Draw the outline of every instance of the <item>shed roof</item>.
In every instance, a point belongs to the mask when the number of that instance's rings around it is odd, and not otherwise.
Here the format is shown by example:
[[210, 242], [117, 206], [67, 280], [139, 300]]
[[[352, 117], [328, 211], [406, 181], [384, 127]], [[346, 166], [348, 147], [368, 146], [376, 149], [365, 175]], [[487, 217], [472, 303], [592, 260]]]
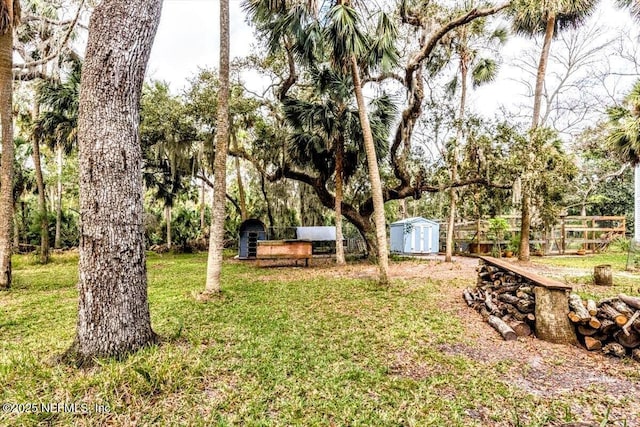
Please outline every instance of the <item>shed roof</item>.
[[336, 240], [336, 226], [309, 226], [307, 227], [296, 227], [296, 233], [297, 239], [316, 241], [332, 241]]
[[437, 222], [432, 220], [426, 219], [422, 217], [410, 217], [412, 218], [408, 218], [401, 220], [392, 223], [391, 226], [398, 225], [412, 224], [419, 223], [424, 223], [424, 222], [432, 224], [438, 224]]

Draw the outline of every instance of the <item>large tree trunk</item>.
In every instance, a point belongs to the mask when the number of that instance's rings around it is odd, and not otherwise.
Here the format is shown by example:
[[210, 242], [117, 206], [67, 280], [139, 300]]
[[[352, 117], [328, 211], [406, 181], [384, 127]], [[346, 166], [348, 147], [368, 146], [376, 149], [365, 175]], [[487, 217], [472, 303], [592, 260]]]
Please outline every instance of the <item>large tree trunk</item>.
[[360, 122], [363, 132], [364, 145], [366, 154], [374, 208], [374, 220], [376, 231], [376, 237], [379, 272], [379, 280], [381, 284], [389, 284], [389, 268], [387, 248], [386, 226], [382, 188], [374, 142], [361, 85], [360, 72], [355, 55], [351, 55], [350, 62], [355, 94], [357, 102]]
[[229, 43], [229, 0], [220, 0], [220, 66], [216, 136], [216, 141], [214, 167], [214, 173], [215, 177], [214, 188], [211, 231], [210, 236], [205, 294], [219, 293], [221, 289], [220, 279], [223, 259], [224, 230], [226, 191], [226, 169], [229, 133]]
[[[35, 135], [33, 137], [33, 147], [32, 158], [33, 158], [37, 189], [38, 193], [38, 205], [40, 221], [40, 248], [39, 259], [40, 263], [45, 264], [48, 262], [49, 254], [49, 232], [48, 228], [49, 224], [48, 217], [48, 211], [46, 201], [46, 196], [42, 171], [39, 136]], [[34, 123], [39, 115], [39, 103], [35, 101], [32, 112], [32, 116]]]
[[76, 339], [68, 354], [77, 363], [90, 363], [93, 357], [122, 356], [156, 341], [156, 336], [151, 327], [148, 299], [144, 243], [142, 157], [138, 131], [140, 119], [139, 109], [142, 84], [152, 45], [160, 18], [162, 0], [103, 0], [95, 9], [91, 17], [86, 55], [83, 67], [78, 124], [81, 226], [79, 270], [79, 309]]
[[11, 265], [13, 221], [13, 194], [14, 154], [12, 111], [12, 102], [13, 78], [12, 69], [13, 63], [12, 59], [13, 51], [13, 29], [12, 22], [13, 18], [12, 1], [7, 2], [9, 21], [8, 26], [0, 37], [0, 125], [2, 129], [2, 161], [0, 169], [0, 289], [8, 289], [11, 285]]
[[63, 162], [63, 149], [60, 145], [57, 149], [57, 187], [56, 210], [56, 224], [55, 229], [54, 248], [61, 248], [61, 232], [62, 210], [62, 206], [63, 186], [62, 182]]
[[335, 215], [336, 237], [336, 263], [339, 265], [346, 265], [344, 247], [343, 243], [342, 214], [343, 186], [343, 161], [344, 141], [342, 137], [338, 137], [336, 141], [336, 154], [335, 177], [336, 194], [335, 195]]

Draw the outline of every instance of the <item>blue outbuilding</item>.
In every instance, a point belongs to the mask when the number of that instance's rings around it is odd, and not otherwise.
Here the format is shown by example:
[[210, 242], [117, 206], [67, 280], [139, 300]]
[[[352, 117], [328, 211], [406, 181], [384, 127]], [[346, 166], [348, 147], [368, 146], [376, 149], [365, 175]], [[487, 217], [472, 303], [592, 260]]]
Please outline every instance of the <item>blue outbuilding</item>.
[[391, 252], [402, 254], [422, 254], [437, 253], [439, 250], [439, 225], [437, 222], [420, 217], [412, 217], [390, 224], [390, 230]]
[[240, 225], [239, 234], [239, 248], [238, 259], [255, 259], [257, 254], [257, 242], [260, 240], [267, 240], [267, 235], [264, 224], [259, 219], [248, 219]]

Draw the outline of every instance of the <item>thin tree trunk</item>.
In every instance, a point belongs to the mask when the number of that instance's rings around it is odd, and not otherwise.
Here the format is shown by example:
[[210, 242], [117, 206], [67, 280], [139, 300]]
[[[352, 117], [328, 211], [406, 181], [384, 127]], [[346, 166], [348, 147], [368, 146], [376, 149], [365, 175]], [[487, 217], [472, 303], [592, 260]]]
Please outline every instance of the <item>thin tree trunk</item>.
[[142, 163], [142, 153], [139, 137], [140, 114], [139, 110], [141, 91], [145, 72], [161, 13], [162, 0], [104, 0], [95, 7], [90, 22], [87, 48], [83, 67], [78, 124], [79, 162], [80, 166], [80, 202], [81, 216], [79, 274], [79, 305], [76, 339], [66, 356], [77, 363], [90, 363], [96, 357], [119, 357], [155, 342], [157, 338], [152, 329], [147, 294], [146, 261], [145, 256]]
[[13, 219], [14, 232], [13, 233], [13, 246], [15, 250], [19, 249], [20, 241], [20, 224], [18, 219], [18, 215], [16, 215], [16, 206], [14, 206]]
[[408, 215], [407, 205], [407, 201], [406, 198], [400, 200], [400, 211], [401, 217], [402, 219], [406, 219]]
[[167, 205], [166, 207], [165, 205], [165, 211], [166, 233], [166, 240], [167, 248], [171, 250], [172, 244], [172, 230], [171, 226], [172, 218], [172, 210], [171, 206]]
[[267, 213], [267, 215], [269, 222], [269, 229], [273, 228], [275, 223], [272, 211], [271, 206], [266, 189], [266, 184], [264, 174], [260, 173], [261, 179], [261, 191], [263, 195], [265, 201]]
[[547, 64], [552, 40], [554, 33], [556, 19], [554, 14], [551, 11], [547, 20], [545, 35], [537, 72], [535, 92], [534, 93], [534, 103], [532, 123], [531, 129], [534, 130], [539, 126], [541, 111], [542, 100]]
[[518, 259], [522, 261], [530, 261], [530, 251], [529, 246], [531, 221], [530, 208], [530, 202], [529, 189], [523, 189], [522, 202], [521, 225], [519, 254]]
[[[246, 201], [246, 195], [242, 178], [240, 160], [238, 156], [235, 156], [235, 160], [236, 177], [238, 188], [238, 201], [240, 208], [242, 222], [248, 219], [248, 215]], [[239, 149], [237, 136], [235, 131], [231, 133], [231, 138], [233, 142], [233, 147], [236, 151]]]
[[206, 184], [203, 178], [201, 181], [201, 189], [200, 212], [200, 229], [203, 234], [205, 232], [206, 222], [205, 214], [206, 210]]
[[374, 210], [374, 220], [376, 231], [377, 250], [378, 252], [379, 280], [381, 284], [389, 284], [389, 268], [387, 248], [386, 226], [382, 188], [374, 142], [361, 85], [360, 72], [355, 55], [351, 55], [350, 62], [355, 94], [358, 107], [360, 121], [363, 132], [364, 145], [367, 158]]
[[[533, 134], [539, 125], [541, 109], [541, 105], [547, 64], [550, 50], [551, 42], [554, 34], [555, 24], [555, 15], [551, 12], [547, 20], [544, 40], [538, 67], [534, 97], [534, 106], [530, 138], [534, 138]], [[519, 256], [519, 260], [524, 261], [529, 261], [530, 257], [529, 245], [530, 237], [531, 215], [531, 186], [527, 183], [523, 181], [522, 186], [522, 203], [520, 241]]]
[[336, 154], [335, 177], [336, 194], [335, 195], [335, 214], [336, 236], [336, 263], [339, 265], [346, 265], [343, 241], [344, 239], [342, 225], [342, 208], [341, 206], [343, 198], [343, 161], [344, 141], [341, 136], [336, 139]]
[[56, 210], [56, 224], [55, 231], [54, 248], [61, 248], [61, 232], [62, 210], [62, 206], [63, 186], [62, 182], [63, 160], [63, 147], [57, 147], [57, 187]]
[[[32, 141], [33, 147], [32, 158], [33, 158], [37, 189], [38, 193], [38, 204], [40, 224], [40, 246], [39, 261], [42, 265], [48, 263], [49, 253], [49, 247], [48, 212], [41, 162], [40, 145], [38, 136], [34, 136]], [[39, 103], [35, 101], [32, 112], [32, 118], [34, 122], [39, 115]]]
[[230, 94], [229, 71], [229, 0], [220, 0], [220, 67], [218, 101], [218, 106], [214, 168], [215, 179], [213, 201], [211, 234], [210, 236], [205, 294], [219, 293], [221, 289], [221, 274], [223, 258], [224, 231], [226, 190], [226, 168], [229, 134], [229, 98]]
[[14, 156], [12, 107], [13, 76], [12, 71], [13, 62], [12, 58], [13, 52], [13, 16], [12, 1], [7, 2], [9, 21], [8, 28], [4, 34], [0, 34], [0, 125], [2, 129], [2, 162], [0, 168], [0, 289], [10, 289], [12, 276], [11, 271], [12, 238], [13, 226], [13, 194]]
[[[460, 60], [461, 80], [461, 93], [458, 120], [458, 127], [456, 141], [454, 146], [452, 155], [451, 178], [452, 183], [457, 180], [458, 164], [458, 149], [462, 143], [463, 135], [463, 123], [465, 110], [467, 91], [468, 66], [466, 58], [463, 53]], [[447, 227], [445, 255], [445, 262], [451, 262], [453, 253], [454, 243], [454, 234], [457, 199], [457, 191], [453, 186], [450, 190], [450, 209]]]

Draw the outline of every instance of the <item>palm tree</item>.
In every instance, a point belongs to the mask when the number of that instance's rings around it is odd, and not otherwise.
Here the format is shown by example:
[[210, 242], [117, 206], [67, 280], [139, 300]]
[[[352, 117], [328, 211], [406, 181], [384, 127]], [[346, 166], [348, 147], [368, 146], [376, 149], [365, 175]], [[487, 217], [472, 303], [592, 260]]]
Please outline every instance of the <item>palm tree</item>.
[[212, 222], [210, 236], [206, 283], [204, 295], [219, 294], [221, 290], [221, 277], [224, 243], [224, 231], [226, 192], [226, 169], [229, 135], [229, 100], [230, 96], [229, 59], [229, 0], [220, 0], [220, 61], [218, 103], [217, 110], [217, 122], [215, 140], [214, 174], [215, 178], [213, 196]]
[[[513, 0], [509, 9], [514, 30], [518, 33], [530, 37], [540, 35], [544, 36], [542, 48], [538, 65], [534, 95], [534, 101], [531, 130], [533, 134], [539, 125], [544, 83], [551, 42], [558, 30], [579, 26], [594, 10], [599, 0]], [[521, 238], [519, 252], [519, 260], [528, 261], [530, 256], [529, 249], [529, 242], [531, 219], [531, 195], [527, 183], [523, 183], [522, 205]]]
[[[449, 86], [455, 90], [460, 84], [460, 101], [458, 115], [458, 125], [457, 134], [451, 154], [451, 181], [456, 182], [458, 171], [458, 150], [463, 145], [465, 112], [469, 71], [471, 71], [471, 79], [474, 87], [493, 81], [497, 75], [498, 65], [496, 61], [490, 58], [484, 58], [480, 56], [481, 51], [477, 44], [491, 42], [504, 43], [506, 39], [506, 30], [500, 27], [487, 35], [487, 25], [485, 19], [477, 19], [470, 24], [460, 27], [455, 31], [454, 50], [458, 57], [460, 77], [456, 76]], [[453, 250], [455, 216], [457, 200], [457, 192], [456, 188], [450, 188], [450, 208], [446, 237], [445, 262], [451, 262]], [[466, 8], [467, 10], [474, 6], [472, 1]]]
[[13, 218], [13, 196], [14, 154], [13, 125], [12, 111], [13, 77], [12, 69], [13, 65], [13, 31], [19, 22], [20, 14], [20, 5], [19, 0], [0, 0], [0, 125], [2, 129], [2, 162], [0, 172], [0, 289], [8, 289], [11, 285], [11, 265]]
[[70, 66], [66, 77], [63, 81], [53, 80], [41, 81], [37, 88], [36, 98], [40, 108], [40, 113], [35, 122], [34, 127], [35, 137], [48, 146], [51, 150], [56, 152], [57, 175], [56, 225], [55, 230], [54, 247], [59, 248], [61, 243], [62, 199], [63, 191], [62, 172], [64, 155], [69, 155], [77, 145], [77, 123], [81, 69], [81, 64], [79, 58], [72, 56], [66, 59]]
[[635, 167], [635, 187], [634, 240], [640, 243], [640, 80], [633, 87], [629, 94], [625, 97], [623, 105], [609, 109], [608, 113], [609, 117], [610, 132], [608, 141], [612, 148], [621, 155], [622, 159]]
[[363, 136], [364, 150], [367, 157], [368, 171], [371, 187], [374, 210], [374, 222], [376, 231], [377, 253], [379, 272], [379, 282], [386, 285], [389, 281], [389, 270], [386, 226], [382, 185], [379, 171], [374, 139], [362, 88], [361, 65], [368, 67], [374, 67], [381, 64], [390, 67], [397, 63], [398, 55], [393, 44], [396, 36], [397, 30], [390, 19], [384, 14], [380, 15], [377, 31], [378, 38], [373, 40], [361, 31], [362, 23], [358, 14], [355, 9], [351, 7], [350, 0], [338, 0], [329, 12], [327, 18], [328, 24], [324, 32], [324, 40], [330, 46], [332, 64], [337, 68], [349, 70], [352, 78]]

